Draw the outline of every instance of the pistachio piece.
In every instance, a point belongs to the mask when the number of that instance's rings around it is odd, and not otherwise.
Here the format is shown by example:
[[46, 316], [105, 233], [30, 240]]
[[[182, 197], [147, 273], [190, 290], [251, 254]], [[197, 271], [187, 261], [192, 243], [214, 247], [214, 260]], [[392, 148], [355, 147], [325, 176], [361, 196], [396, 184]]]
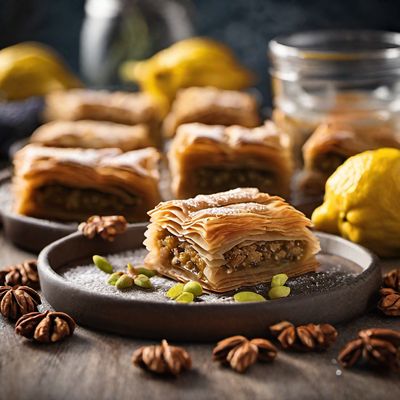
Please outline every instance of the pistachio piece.
[[290, 287], [284, 286], [276, 286], [278, 287], [273, 287], [269, 290], [268, 294], [271, 300], [272, 299], [276, 299], [285, 297], [289, 296], [291, 290]]
[[137, 276], [139, 274], [135, 267], [130, 263], [127, 263], [127, 270], [128, 274], [129, 274], [133, 277]]
[[285, 285], [286, 281], [288, 280], [288, 276], [287, 275], [282, 273], [283, 274], [278, 274], [273, 276], [271, 282], [271, 288]]
[[176, 299], [175, 298], [176, 302], [183, 303], [189, 303], [193, 302], [194, 298], [194, 297], [193, 293], [187, 292], [182, 292]]
[[109, 263], [107, 259], [98, 255], [94, 255], [92, 258], [95, 265], [101, 270], [106, 273], [111, 274], [113, 273], [113, 268], [111, 264]]
[[182, 283], [177, 283], [169, 289], [166, 293], [166, 297], [170, 298], [171, 299], [176, 299], [179, 295], [183, 293], [184, 284]]
[[249, 291], [242, 291], [244, 292], [239, 292], [234, 295], [234, 300], [237, 302], [253, 302], [266, 301], [266, 299], [261, 295], [257, 293]]
[[135, 268], [138, 274], [141, 274], [147, 276], [149, 278], [154, 277], [156, 274], [157, 273], [153, 270], [143, 267], [137, 267]]
[[124, 273], [122, 271], [118, 271], [111, 274], [107, 281], [108, 284], [111, 285], [115, 286], [118, 280]]
[[202, 295], [203, 291], [202, 287], [200, 283], [196, 281], [188, 281], [183, 287], [183, 292], [187, 292], [192, 293], [195, 297], [200, 296]]
[[135, 285], [136, 285], [143, 288], [152, 288], [152, 284], [150, 280], [147, 276], [143, 274], [139, 274], [134, 280]]
[[133, 278], [126, 274], [122, 274], [118, 279], [115, 284], [115, 287], [120, 290], [131, 288], [133, 285]]

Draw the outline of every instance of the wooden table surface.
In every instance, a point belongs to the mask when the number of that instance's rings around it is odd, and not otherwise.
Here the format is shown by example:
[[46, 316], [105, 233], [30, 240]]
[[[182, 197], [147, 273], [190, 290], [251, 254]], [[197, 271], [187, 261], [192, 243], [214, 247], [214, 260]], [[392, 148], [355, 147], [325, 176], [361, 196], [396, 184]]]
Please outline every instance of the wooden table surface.
[[[383, 327], [400, 329], [400, 319], [386, 318], [373, 311], [367, 315], [338, 327], [339, 337], [337, 343], [325, 353], [310, 353], [302, 354], [279, 352], [277, 359], [272, 364], [258, 364], [251, 367], [244, 376], [211, 362], [212, 344], [182, 344], [192, 356], [194, 369], [176, 379], [170, 379], [149, 375], [131, 365], [130, 358], [134, 349], [148, 342], [97, 332], [79, 327], [72, 338], [64, 342], [51, 345], [37, 345], [15, 335], [12, 324], [0, 317], [0, 400], [64, 399], [68, 400], [135, 399], [200, 399], [264, 399], [308, 399], [358, 399], [400, 399], [400, 374], [363, 370], [342, 370], [337, 364], [335, 358], [340, 348], [361, 329], [369, 327]], [[23, 260], [32, 255], [17, 249], [7, 242], [0, 231], [0, 268]]]

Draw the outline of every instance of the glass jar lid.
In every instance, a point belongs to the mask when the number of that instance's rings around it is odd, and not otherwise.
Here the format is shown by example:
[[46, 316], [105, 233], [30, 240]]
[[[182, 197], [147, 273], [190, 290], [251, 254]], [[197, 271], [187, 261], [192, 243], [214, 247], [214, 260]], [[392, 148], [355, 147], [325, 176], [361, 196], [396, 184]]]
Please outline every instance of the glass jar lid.
[[400, 33], [380, 31], [358, 30], [329, 30], [325, 31], [315, 31], [303, 32], [276, 38], [269, 43], [269, 54], [271, 61], [271, 74], [278, 79], [293, 81], [300, 79], [324, 79], [344, 81], [349, 80], [361, 80], [386, 77], [400, 74]]

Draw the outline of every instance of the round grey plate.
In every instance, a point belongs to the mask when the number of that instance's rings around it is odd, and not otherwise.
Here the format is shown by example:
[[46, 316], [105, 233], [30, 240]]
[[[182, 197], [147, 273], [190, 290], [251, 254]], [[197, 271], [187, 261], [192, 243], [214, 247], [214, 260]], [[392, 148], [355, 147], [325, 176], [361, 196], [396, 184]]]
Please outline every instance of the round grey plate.
[[[289, 281], [293, 293], [289, 298], [255, 303], [234, 303], [231, 299], [231, 294], [223, 296], [212, 294], [201, 295], [201, 302], [188, 304], [175, 303], [165, 297], [164, 292], [174, 283], [162, 277], [155, 278], [155, 291], [149, 291], [133, 288], [123, 293], [105, 283], [107, 276], [90, 264], [93, 254], [101, 254], [122, 259], [124, 254], [141, 248], [144, 237], [145, 226], [132, 226], [122, 235], [118, 236], [114, 242], [108, 243], [99, 238], [88, 240], [79, 233], [75, 233], [46, 247], [39, 255], [39, 273], [43, 294], [55, 309], [69, 313], [82, 325], [92, 328], [142, 338], [209, 341], [236, 334], [251, 336], [265, 336], [268, 326], [281, 320], [289, 320], [296, 324], [314, 322], [340, 323], [366, 312], [372, 302], [381, 282], [380, 270], [373, 255], [362, 247], [335, 236], [316, 232], [321, 242], [321, 272], [303, 276]], [[257, 287], [252, 289], [265, 292], [266, 288]], [[92, 279], [95, 274], [99, 274], [96, 279]]]

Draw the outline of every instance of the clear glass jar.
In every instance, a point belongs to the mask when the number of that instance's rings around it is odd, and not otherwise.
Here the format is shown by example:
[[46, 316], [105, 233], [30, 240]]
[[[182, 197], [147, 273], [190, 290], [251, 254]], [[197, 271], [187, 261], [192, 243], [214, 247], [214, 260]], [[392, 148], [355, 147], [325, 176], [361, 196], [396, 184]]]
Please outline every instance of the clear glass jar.
[[373, 31], [356, 31], [341, 30], [337, 31], [316, 31], [300, 33], [278, 38], [270, 42], [269, 49], [273, 92], [275, 109], [273, 115], [276, 122], [292, 135], [295, 145], [301, 146], [318, 125], [328, 118], [340, 118], [357, 125], [365, 126], [384, 125], [399, 132], [400, 120], [400, 33]]

